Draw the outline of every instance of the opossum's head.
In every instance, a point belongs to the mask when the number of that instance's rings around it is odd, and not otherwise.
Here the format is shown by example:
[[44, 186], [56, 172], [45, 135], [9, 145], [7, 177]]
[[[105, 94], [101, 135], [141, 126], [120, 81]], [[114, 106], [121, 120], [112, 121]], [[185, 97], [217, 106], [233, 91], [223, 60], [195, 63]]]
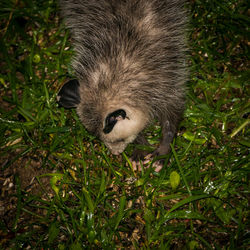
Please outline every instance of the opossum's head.
[[146, 120], [142, 112], [132, 107], [125, 105], [120, 107], [108, 108], [103, 120], [102, 130], [100, 132], [100, 137], [113, 154], [118, 154], [122, 153], [128, 144], [134, 141], [137, 136], [144, 128], [146, 124]]
[[122, 100], [116, 101], [112, 101], [108, 103], [102, 103], [101, 106], [97, 96], [94, 99], [92, 94], [90, 98], [88, 94], [84, 95], [77, 80], [71, 80], [63, 85], [58, 94], [58, 101], [60, 105], [66, 108], [77, 108], [77, 112], [82, 122], [86, 129], [100, 138], [110, 150], [112, 154], [116, 155], [122, 153], [128, 144], [134, 141], [137, 136], [145, 127], [147, 123], [147, 119], [145, 113], [138, 109], [132, 106], [127, 101], [126, 103]]

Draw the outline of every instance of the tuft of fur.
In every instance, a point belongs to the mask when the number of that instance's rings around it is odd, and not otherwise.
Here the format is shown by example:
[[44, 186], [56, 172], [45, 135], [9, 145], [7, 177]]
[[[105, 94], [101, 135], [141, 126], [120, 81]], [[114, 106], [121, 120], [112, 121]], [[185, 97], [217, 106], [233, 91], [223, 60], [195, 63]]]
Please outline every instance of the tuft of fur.
[[[81, 102], [77, 106], [77, 112], [82, 122], [87, 129], [101, 138], [113, 153], [117, 154], [122, 152], [128, 143], [132, 142], [145, 127], [156, 119], [160, 121], [163, 128], [163, 146], [158, 149], [159, 155], [167, 152], [165, 143], [169, 144], [172, 139], [184, 109], [185, 99], [185, 83], [187, 79], [186, 44], [185, 34], [187, 21], [187, 16], [184, 6], [185, 0], [60, 0], [61, 12], [67, 26], [71, 32], [75, 52], [72, 65], [80, 85], [79, 89]], [[104, 123], [106, 116], [118, 109], [124, 109], [127, 114], [126, 119], [120, 119], [109, 134], [103, 133]], [[169, 135], [164, 136], [170, 131]]]

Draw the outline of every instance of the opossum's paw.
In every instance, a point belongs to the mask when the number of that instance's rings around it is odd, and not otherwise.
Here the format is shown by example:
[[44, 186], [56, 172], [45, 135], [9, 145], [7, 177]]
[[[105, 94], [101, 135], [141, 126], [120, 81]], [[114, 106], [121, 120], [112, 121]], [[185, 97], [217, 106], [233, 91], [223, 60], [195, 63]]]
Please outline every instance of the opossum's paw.
[[170, 151], [170, 145], [161, 145], [153, 152], [152, 156], [155, 157], [162, 156], [168, 154]]
[[153, 165], [157, 167], [158, 169], [160, 165], [162, 168], [164, 164], [166, 159], [165, 160], [165, 156], [164, 158], [158, 159], [154, 161]]
[[161, 160], [162, 159], [156, 160], [154, 162], [154, 158], [151, 152], [150, 154], [147, 153], [143, 160], [131, 160], [133, 169], [135, 171], [142, 171], [142, 165], [144, 169], [150, 168], [151, 164], [154, 171], [155, 172], [160, 172], [160, 171], [164, 165], [165, 158]]
[[152, 159], [152, 154], [147, 154], [144, 158], [144, 160], [136, 161], [132, 160], [132, 167], [134, 171], [142, 171], [142, 166], [144, 169], [148, 169], [151, 165], [152, 164], [152, 169], [153, 167], [154, 172], [158, 172], [162, 169], [163, 165], [162, 163], [161, 165], [159, 161], [157, 161], [153, 162], [153, 165], [152, 162], [153, 158]]
[[153, 163], [154, 171], [158, 173], [159, 171], [160, 173], [160, 171], [163, 167], [164, 163], [164, 159], [163, 162], [160, 160], [158, 161], [157, 161]]
[[148, 155], [148, 151], [139, 149], [135, 149], [133, 152], [131, 159], [132, 157], [132, 161], [142, 161], [146, 159], [144, 158]]
[[[164, 165], [165, 162], [167, 158], [166, 156], [169, 152], [170, 151], [170, 147], [162, 146], [162, 145], [156, 149], [153, 153], [149, 153], [148, 151], [139, 149], [135, 149], [131, 158], [132, 162], [133, 168], [135, 171], [141, 171], [141, 164], [142, 164], [144, 168], [148, 168], [152, 163], [152, 166], [155, 172], [160, 172], [160, 171]], [[152, 162], [153, 160], [153, 164]]]
[[157, 148], [152, 154], [152, 158], [159, 158], [155, 160], [154, 164], [158, 165], [162, 165], [163, 166], [167, 158], [166, 156], [168, 155], [170, 151], [170, 147], [165, 146], [161, 146]]

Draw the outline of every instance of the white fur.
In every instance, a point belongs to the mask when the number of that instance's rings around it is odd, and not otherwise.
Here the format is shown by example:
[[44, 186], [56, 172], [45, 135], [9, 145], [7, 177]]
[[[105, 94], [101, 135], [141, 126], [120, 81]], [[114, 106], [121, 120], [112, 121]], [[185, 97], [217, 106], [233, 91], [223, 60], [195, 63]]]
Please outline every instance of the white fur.
[[[146, 116], [142, 112], [130, 108], [124, 107], [123, 109], [125, 110], [126, 114], [127, 115], [125, 119], [118, 119], [118, 120], [111, 132], [107, 134], [102, 134], [102, 139], [106, 145], [110, 150], [113, 154], [118, 154], [122, 152], [126, 148], [127, 144], [128, 144], [134, 141], [139, 133], [144, 129], [147, 123]], [[112, 112], [115, 110], [111, 111]]]

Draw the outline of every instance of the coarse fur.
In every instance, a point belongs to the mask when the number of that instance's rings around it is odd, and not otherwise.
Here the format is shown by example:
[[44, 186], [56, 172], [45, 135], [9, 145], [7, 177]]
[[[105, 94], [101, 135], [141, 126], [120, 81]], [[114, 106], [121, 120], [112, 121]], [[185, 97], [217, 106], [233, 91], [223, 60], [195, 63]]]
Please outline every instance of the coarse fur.
[[[169, 146], [175, 134], [180, 119], [184, 109], [185, 99], [185, 83], [187, 79], [186, 44], [185, 34], [187, 21], [184, 0], [60, 0], [61, 14], [71, 32], [75, 52], [72, 65], [79, 84], [79, 93], [80, 101], [76, 106], [78, 114], [83, 124], [88, 130], [101, 138], [113, 154], [119, 154], [126, 148], [127, 144], [133, 142], [141, 132], [156, 119], [161, 123], [163, 136], [156, 154], [165, 154], [169, 152]], [[116, 110], [122, 110], [124, 117]], [[109, 127], [105, 132], [105, 126]]]

